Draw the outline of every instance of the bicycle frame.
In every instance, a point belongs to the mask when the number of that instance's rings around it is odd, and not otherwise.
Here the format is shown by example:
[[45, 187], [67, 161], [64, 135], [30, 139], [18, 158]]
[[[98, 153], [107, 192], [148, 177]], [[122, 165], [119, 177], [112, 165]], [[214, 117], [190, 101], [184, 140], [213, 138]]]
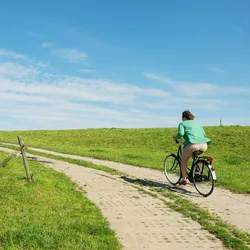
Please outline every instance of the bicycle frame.
[[[212, 157], [202, 156], [193, 156], [193, 160], [191, 166], [191, 168], [187, 168], [187, 173], [192, 170], [195, 164], [198, 160], [206, 160], [209, 164], [211, 167], [211, 170], [214, 171], [214, 168], [212, 168], [212, 163], [213, 159]], [[174, 140], [179, 144], [178, 150], [176, 155], [178, 158], [181, 163], [182, 156], [181, 158], [182, 154], [182, 146], [179, 140], [178, 139]]]
[[179, 145], [178, 150], [176, 155], [180, 161], [181, 163], [181, 161], [182, 157], [181, 159], [182, 153], [182, 147], [180, 143], [178, 142]]

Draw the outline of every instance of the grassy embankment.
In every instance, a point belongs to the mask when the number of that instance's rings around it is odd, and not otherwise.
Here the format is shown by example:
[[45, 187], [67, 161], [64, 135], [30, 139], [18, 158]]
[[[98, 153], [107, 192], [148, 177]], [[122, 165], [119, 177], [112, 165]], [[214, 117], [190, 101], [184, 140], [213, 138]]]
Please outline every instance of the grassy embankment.
[[[35, 182], [28, 183], [25, 179], [25, 173], [21, 159], [12, 159], [5, 168], [0, 168], [0, 212], [0, 249], [92, 249], [100, 250], [105, 249], [120, 249], [120, 246], [113, 231], [109, 227], [109, 225], [102, 215], [99, 209], [87, 199], [82, 191], [77, 191], [77, 186], [64, 175], [51, 169], [45, 168], [37, 162], [30, 162], [29, 166], [31, 171], [35, 177]], [[6, 158], [7, 154], [0, 153], [0, 159]]]
[[[156, 128], [154, 129], [97, 129], [75, 130], [47, 131], [24, 131], [0, 132], [1, 141], [17, 143], [17, 136], [21, 135], [27, 145], [47, 149], [64, 153], [86, 156], [126, 163], [155, 169], [162, 170], [165, 155], [172, 152], [176, 152], [177, 146], [170, 137], [178, 131], [173, 128]], [[234, 126], [225, 126], [221, 127], [204, 127], [208, 137], [212, 139], [212, 143], [206, 153], [214, 158], [214, 165], [217, 175], [217, 186], [222, 186], [239, 193], [250, 193], [250, 186], [248, 182], [250, 178], [250, 127]]]

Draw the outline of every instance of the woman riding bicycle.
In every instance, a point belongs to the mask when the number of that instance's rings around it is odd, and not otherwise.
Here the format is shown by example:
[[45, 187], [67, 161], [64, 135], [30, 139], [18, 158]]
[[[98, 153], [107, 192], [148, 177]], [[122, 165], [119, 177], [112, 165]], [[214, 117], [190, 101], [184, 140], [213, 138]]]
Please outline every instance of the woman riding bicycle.
[[183, 137], [185, 141], [184, 142], [184, 146], [182, 154], [181, 168], [183, 180], [182, 178], [182, 184], [185, 185], [189, 182], [187, 178], [187, 169], [188, 161], [192, 156], [194, 151], [198, 151], [205, 152], [207, 149], [207, 145], [212, 141], [208, 138], [207, 138], [204, 130], [203, 127], [194, 120], [194, 116], [189, 110], [185, 110], [182, 114], [182, 121], [178, 126], [178, 132], [176, 136], [172, 136], [174, 140], [179, 139]]

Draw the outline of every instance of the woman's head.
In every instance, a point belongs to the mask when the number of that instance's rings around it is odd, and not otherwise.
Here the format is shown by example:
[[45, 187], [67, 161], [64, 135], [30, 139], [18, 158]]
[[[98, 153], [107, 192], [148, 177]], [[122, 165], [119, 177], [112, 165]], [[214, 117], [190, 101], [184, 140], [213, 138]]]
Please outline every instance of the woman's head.
[[182, 119], [185, 120], [194, 120], [194, 115], [188, 110], [186, 110], [182, 112]]

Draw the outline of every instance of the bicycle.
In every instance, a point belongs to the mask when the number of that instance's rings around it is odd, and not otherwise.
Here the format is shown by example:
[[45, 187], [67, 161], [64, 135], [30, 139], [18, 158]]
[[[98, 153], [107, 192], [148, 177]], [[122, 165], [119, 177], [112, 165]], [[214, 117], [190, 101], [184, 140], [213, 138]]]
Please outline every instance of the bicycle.
[[[214, 187], [216, 179], [216, 174], [214, 169], [212, 166], [213, 158], [206, 156], [198, 156], [204, 152], [199, 151], [195, 151], [193, 154], [193, 159], [191, 167], [187, 169], [187, 173], [189, 181], [193, 183], [197, 191], [202, 195], [206, 197], [212, 194]], [[176, 140], [179, 145], [178, 149], [177, 154], [172, 153], [172, 154], [166, 156], [164, 160], [164, 172], [167, 179], [171, 184], [175, 185], [179, 184], [182, 177], [181, 170], [181, 163], [182, 147], [180, 141]]]

